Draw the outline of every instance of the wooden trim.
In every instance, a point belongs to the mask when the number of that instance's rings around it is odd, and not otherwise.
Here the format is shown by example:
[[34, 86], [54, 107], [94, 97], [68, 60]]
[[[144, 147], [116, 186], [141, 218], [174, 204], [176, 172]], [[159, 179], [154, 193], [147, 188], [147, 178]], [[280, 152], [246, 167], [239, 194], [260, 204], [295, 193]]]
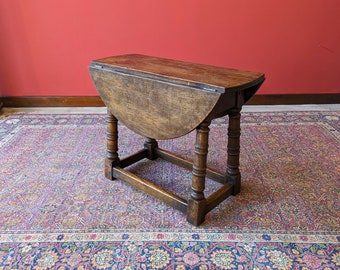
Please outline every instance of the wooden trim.
[[4, 107], [103, 107], [104, 104], [99, 96], [51, 96], [43, 97], [38, 96], [34, 97], [3, 97], [2, 100], [4, 104]]
[[277, 95], [256, 95], [248, 101], [247, 105], [287, 105], [308, 104], [340, 104], [340, 94], [284, 94], [280, 95], [276, 94]]
[[[103, 107], [104, 104], [99, 96], [51, 96], [43, 97], [38, 96], [34, 97], [0, 97], [4, 107]], [[307, 104], [340, 104], [340, 94], [293, 94], [271, 95], [256, 95], [248, 101], [247, 105], [284, 105]]]

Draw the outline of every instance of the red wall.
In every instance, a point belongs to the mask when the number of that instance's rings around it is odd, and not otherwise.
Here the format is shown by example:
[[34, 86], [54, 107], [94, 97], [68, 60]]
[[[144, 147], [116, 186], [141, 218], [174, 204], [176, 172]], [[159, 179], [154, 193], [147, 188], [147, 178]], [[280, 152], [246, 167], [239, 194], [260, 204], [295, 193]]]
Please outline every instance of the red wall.
[[260, 0], [93, 0], [0, 0], [0, 96], [75, 96], [98, 95], [88, 75], [87, 66], [92, 59], [126, 53], [140, 53], [194, 62], [265, 72], [267, 79], [259, 94], [313, 93], [340, 93], [340, 0], [288, 0], [284, 1]]

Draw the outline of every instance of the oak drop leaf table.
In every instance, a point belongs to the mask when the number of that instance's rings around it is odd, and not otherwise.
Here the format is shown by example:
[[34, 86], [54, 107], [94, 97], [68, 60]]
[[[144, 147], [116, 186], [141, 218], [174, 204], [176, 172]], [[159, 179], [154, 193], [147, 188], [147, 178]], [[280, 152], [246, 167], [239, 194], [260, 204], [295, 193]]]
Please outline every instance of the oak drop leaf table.
[[[161, 200], [186, 214], [189, 222], [197, 226], [203, 222], [206, 214], [231, 195], [235, 195], [240, 192], [241, 178], [239, 167], [240, 140], [240, 112], [242, 107], [255, 93], [264, 81], [264, 74], [260, 73], [211, 66], [142, 55], [131, 54], [109, 57], [91, 62], [89, 70], [95, 86], [108, 110], [107, 121], [107, 154], [105, 160], [105, 176], [111, 180], [120, 179], [141, 190]], [[187, 200], [156, 185], [124, 169], [145, 158], [152, 160], [160, 158], [192, 171], [191, 193]], [[208, 150], [209, 125], [213, 119], [227, 115], [229, 116], [227, 155], [227, 166], [225, 174], [206, 166]], [[118, 156], [118, 121], [122, 122], [128, 128], [146, 138], [143, 148], [136, 153], [123, 159]], [[183, 136], [196, 129], [196, 137], [193, 160], [188, 160], [166, 150], [159, 148], [157, 141]], [[206, 176], [222, 184], [219, 189], [206, 198], [204, 194]]]

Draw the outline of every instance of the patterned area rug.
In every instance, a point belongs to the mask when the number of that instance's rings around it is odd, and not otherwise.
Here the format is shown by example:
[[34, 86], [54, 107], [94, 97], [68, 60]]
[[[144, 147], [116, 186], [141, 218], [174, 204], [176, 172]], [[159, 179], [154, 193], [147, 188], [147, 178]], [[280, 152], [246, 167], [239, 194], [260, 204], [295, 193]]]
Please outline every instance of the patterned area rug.
[[[0, 269], [339, 269], [340, 265], [340, 112], [278, 112], [274, 113], [244, 113], [242, 117], [241, 158], [242, 190], [240, 194], [229, 198], [208, 214], [204, 223], [198, 228], [187, 223], [185, 215], [176, 210], [118, 180], [113, 182], [104, 178], [103, 161], [105, 154], [105, 115], [99, 114], [48, 115], [44, 114], [12, 114], [0, 116]], [[190, 172], [171, 165], [163, 161], [140, 161], [128, 169], [186, 198], [190, 187]], [[210, 137], [209, 165], [223, 171], [226, 166], [227, 119], [221, 118], [212, 123]], [[144, 139], [133, 133], [123, 126], [119, 126], [119, 146], [121, 158], [142, 148]], [[194, 148], [194, 132], [178, 139], [158, 142], [161, 147], [191, 159]], [[207, 194], [219, 187], [213, 182], [207, 180]]]

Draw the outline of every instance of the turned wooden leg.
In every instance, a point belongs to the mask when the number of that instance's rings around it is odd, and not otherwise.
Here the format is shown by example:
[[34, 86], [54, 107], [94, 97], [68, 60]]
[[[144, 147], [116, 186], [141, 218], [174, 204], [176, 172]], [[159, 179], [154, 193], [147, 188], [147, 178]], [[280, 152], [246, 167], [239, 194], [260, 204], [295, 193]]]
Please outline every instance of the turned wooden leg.
[[228, 141], [228, 151], [227, 149], [228, 154], [227, 167], [226, 177], [228, 182], [233, 185], [233, 195], [239, 194], [241, 187], [241, 176], [239, 168], [240, 144], [240, 110], [236, 109], [229, 113]]
[[188, 201], [187, 220], [191, 223], [197, 226], [201, 224], [204, 220], [206, 211], [206, 200], [204, 194], [205, 185], [206, 167], [208, 148], [209, 126], [210, 122], [203, 122], [196, 130], [196, 139], [194, 155], [192, 177], [192, 190], [191, 195]]
[[147, 158], [151, 160], [153, 160], [157, 158], [157, 156], [155, 152], [155, 150], [158, 146], [158, 144], [156, 140], [155, 139], [147, 138], [144, 144], [144, 148], [148, 150]]
[[111, 180], [114, 180], [112, 172], [112, 168], [119, 165], [120, 159], [119, 161], [118, 150], [118, 121], [108, 110], [107, 115], [107, 134], [106, 132], [107, 138], [107, 152], [105, 160], [105, 177]]

